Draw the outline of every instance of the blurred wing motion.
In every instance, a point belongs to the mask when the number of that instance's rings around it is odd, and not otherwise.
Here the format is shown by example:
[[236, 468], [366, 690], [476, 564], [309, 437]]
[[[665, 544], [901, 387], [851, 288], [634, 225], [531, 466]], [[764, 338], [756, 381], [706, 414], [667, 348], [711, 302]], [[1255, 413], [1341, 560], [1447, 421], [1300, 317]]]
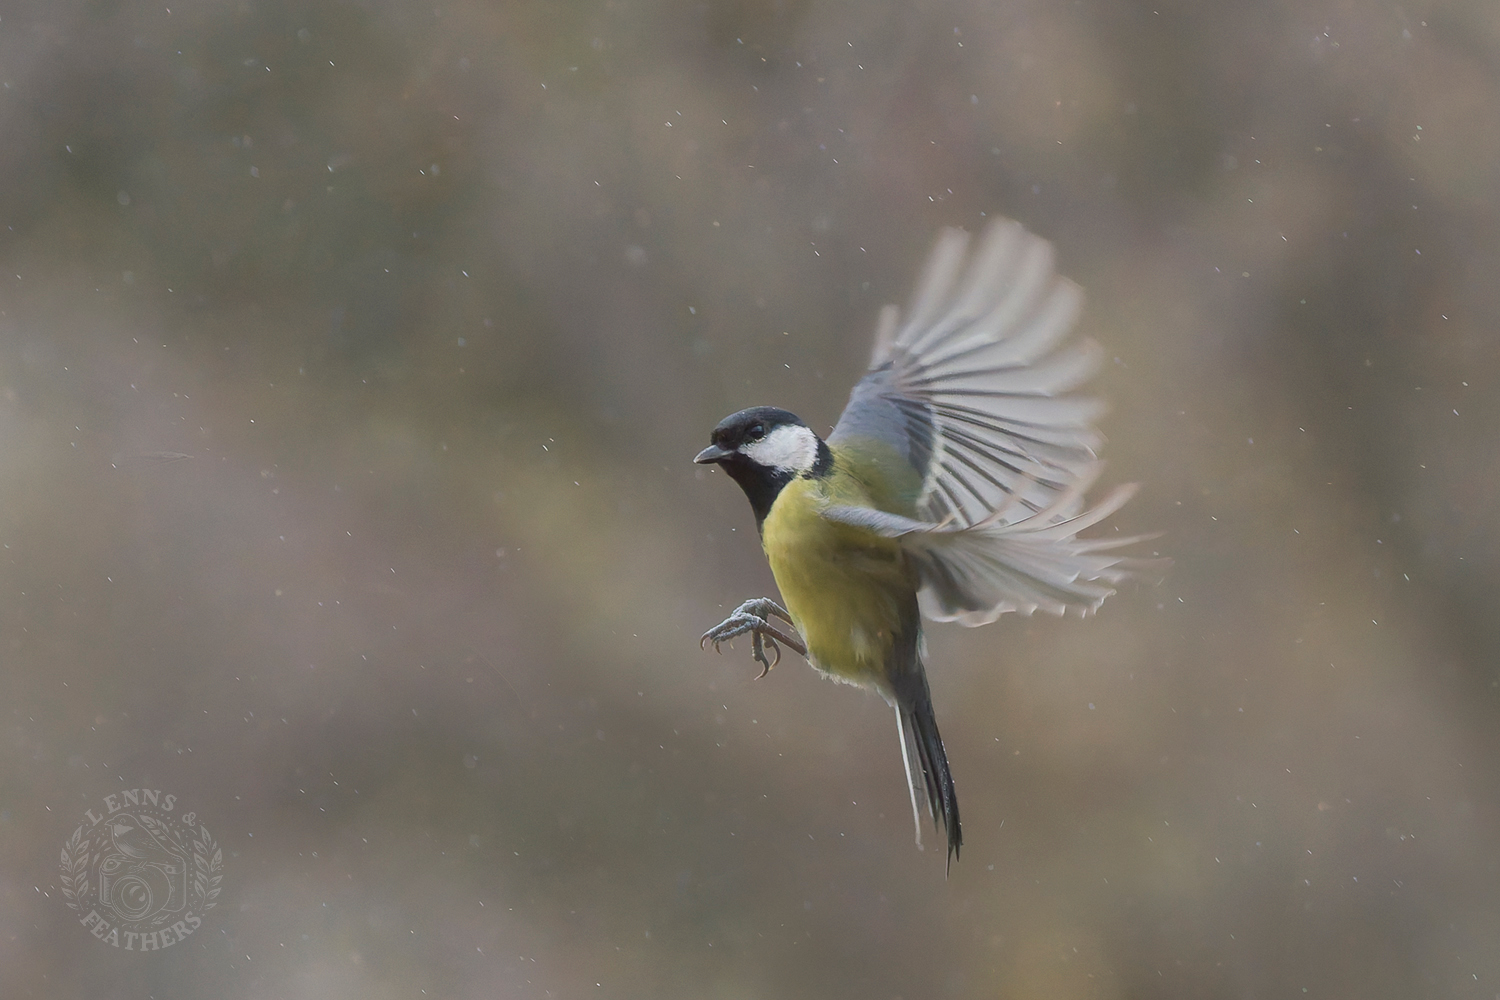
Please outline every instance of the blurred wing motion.
[[824, 516], [900, 540], [922, 574], [922, 611], [934, 619], [980, 626], [1009, 611], [1092, 612], [1129, 574], [1150, 564], [1110, 553], [1141, 538], [1079, 539], [1077, 533], [1110, 515], [1128, 500], [1135, 488], [1121, 486], [1093, 509], [1084, 509], [1084, 494], [1101, 470], [1095, 451], [1104, 440], [1092, 425], [1103, 409], [1096, 399], [1070, 394], [1097, 369], [1099, 348], [1090, 341], [1063, 346], [1080, 312], [1083, 296], [1078, 286], [1054, 273], [1051, 245], [1011, 220], [992, 223], [972, 255], [968, 233], [945, 229], [929, 258], [908, 320], [900, 326], [893, 306], [883, 312], [871, 364], [829, 438], [830, 444], [873, 438], [903, 453], [921, 480], [913, 518], [871, 509], [834, 506]]

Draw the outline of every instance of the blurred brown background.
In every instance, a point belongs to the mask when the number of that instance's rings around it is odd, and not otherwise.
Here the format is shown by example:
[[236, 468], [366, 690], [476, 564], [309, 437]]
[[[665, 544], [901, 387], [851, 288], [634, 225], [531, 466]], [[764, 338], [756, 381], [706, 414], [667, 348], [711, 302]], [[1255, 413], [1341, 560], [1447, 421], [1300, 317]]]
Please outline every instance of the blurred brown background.
[[[1500, 996], [1499, 344], [1500, 8], [1488, 0], [1443, 2], [723, 2], [8, 2], [0, 5], [0, 697], [0, 968], [11, 997], [1380, 998]], [[904, 301], [937, 229], [1011, 215], [1056, 243], [1060, 267], [1090, 293], [1083, 332], [1105, 344], [1109, 482], [1144, 482], [1119, 530], [1159, 530], [1176, 565], [1162, 585], [1127, 588], [1090, 621], [1024, 620], [930, 632], [933, 691], [964, 805], [966, 848], [945, 882], [940, 851], [914, 849], [890, 709], [789, 660], [759, 683], [745, 643], [722, 659], [698, 651], [698, 635], [744, 598], [773, 592], [745, 501], [731, 482], [688, 461], [725, 412], [776, 402], [827, 428], [861, 369], [879, 306]], [[227, 851], [223, 898], [195, 936], [161, 955], [125, 954], [91, 939], [58, 894], [58, 848], [105, 792], [156, 786], [191, 802]]]

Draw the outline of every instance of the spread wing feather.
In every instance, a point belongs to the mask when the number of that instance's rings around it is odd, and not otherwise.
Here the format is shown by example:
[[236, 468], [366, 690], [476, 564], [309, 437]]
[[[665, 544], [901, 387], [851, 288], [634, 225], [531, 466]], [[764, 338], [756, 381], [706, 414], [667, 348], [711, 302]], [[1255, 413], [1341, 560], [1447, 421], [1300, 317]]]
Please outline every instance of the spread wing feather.
[[991, 224], [971, 254], [969, 235], [955, 228], [943, 231], [926, 265], [905, 324], [891, 306], [882, 313], [871, 363], [829, 439], [831, 445], [872, 437], [903, 453], [921, 480], [914, 516], [850, 507], [830, 508], [825, 516], [899, 539], [923, 576], [922, 608], [929, 617], [977, 626], [1008, 612], [1094, 610], [1118, 582], [1147, 564], [1109, 554], [1134, 539], [1080, 540], [1076, 533], [1112, 513], [1128, 499], [1134, 488], [1117, 489], [1095, 508], [1085, 509], [1084, 494], [1100, 470], [1096, 453], [1104, 441], [1094, 426], [1104, 407], [1097, 399], [1073, 394], [1098, 368], [1100, 349], [1091, 342], [1064, 344], [1082, 308], [1079, 286], [1054, 273], [1052, 246], [1011, 220]]
[[919, 597], [924, 615], [937, 621], [956, 621], [969, 626], [987, 624], [1008, 611], [1029, 615], [1038, 610], [1060, 615], [1073, 611], [1086, 615], [1096, 610], [1120, 582], [1132, 576], [1162, 568], [1166, 561], [1123, 557], [1114, 551], [1155, 536], [1079, 538], [1078, 533], [1114, 513], [1135, 493], [1135, 485], [1119, 486], [1088, 511], [1065, 516], [1077, 505], [1074, 496], [1091, 484], [1099, 468], [1098, 464], [1075, 488], [1060, 496], [1054, 507], [1011, 521], [1000, 515], [971, 525], [929, 523], [866, 507], [833, 505], [822, 512], [825, 518], [898, 540], [919, 571], [924, 587]]

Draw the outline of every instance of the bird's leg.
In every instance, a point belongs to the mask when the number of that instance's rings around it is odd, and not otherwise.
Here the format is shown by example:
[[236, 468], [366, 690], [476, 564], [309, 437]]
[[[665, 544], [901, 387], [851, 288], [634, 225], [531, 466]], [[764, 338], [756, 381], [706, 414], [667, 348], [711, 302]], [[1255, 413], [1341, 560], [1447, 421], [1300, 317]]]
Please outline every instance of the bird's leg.
[[[764, 667], [759, 677], [764, 677], [781, 658], [780, 645], [784, 645], [800, 655], [806, 656], [806, 646], [797, 632], [788, 612], [767, 597], [748, 601], [739, 606], [727, 619], [705, 633], [700, 642], [700, 647], [712, 641], [716, 652], [720, 652], [720, 644], [747, 633], [752, 635], [752, 657]], [[767, 643], [775, 655], [775, 660], [768, 659], [765, 650]], [[789, 628], [772, 619], [782, 619]]]

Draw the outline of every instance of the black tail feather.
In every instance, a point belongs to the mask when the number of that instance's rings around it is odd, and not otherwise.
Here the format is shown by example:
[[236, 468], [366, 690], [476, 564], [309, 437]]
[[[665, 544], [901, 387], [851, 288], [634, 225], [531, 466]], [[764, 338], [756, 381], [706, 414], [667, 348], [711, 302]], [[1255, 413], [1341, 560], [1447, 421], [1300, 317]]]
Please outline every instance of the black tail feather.
[[[905, 753], [914, 796], [917, 791], [925, 791], [930, 813], [935, 825], [940, 822], [947, 835], [948, 865], [960, 854], [962, 835], [955, 786], [935, 717], [925, 676], [920, 667], [896, 693]], [[915, 775], [910, 773], [910, 757], [915, 757], [920, 767], [922, 788], [918, 789]]]

